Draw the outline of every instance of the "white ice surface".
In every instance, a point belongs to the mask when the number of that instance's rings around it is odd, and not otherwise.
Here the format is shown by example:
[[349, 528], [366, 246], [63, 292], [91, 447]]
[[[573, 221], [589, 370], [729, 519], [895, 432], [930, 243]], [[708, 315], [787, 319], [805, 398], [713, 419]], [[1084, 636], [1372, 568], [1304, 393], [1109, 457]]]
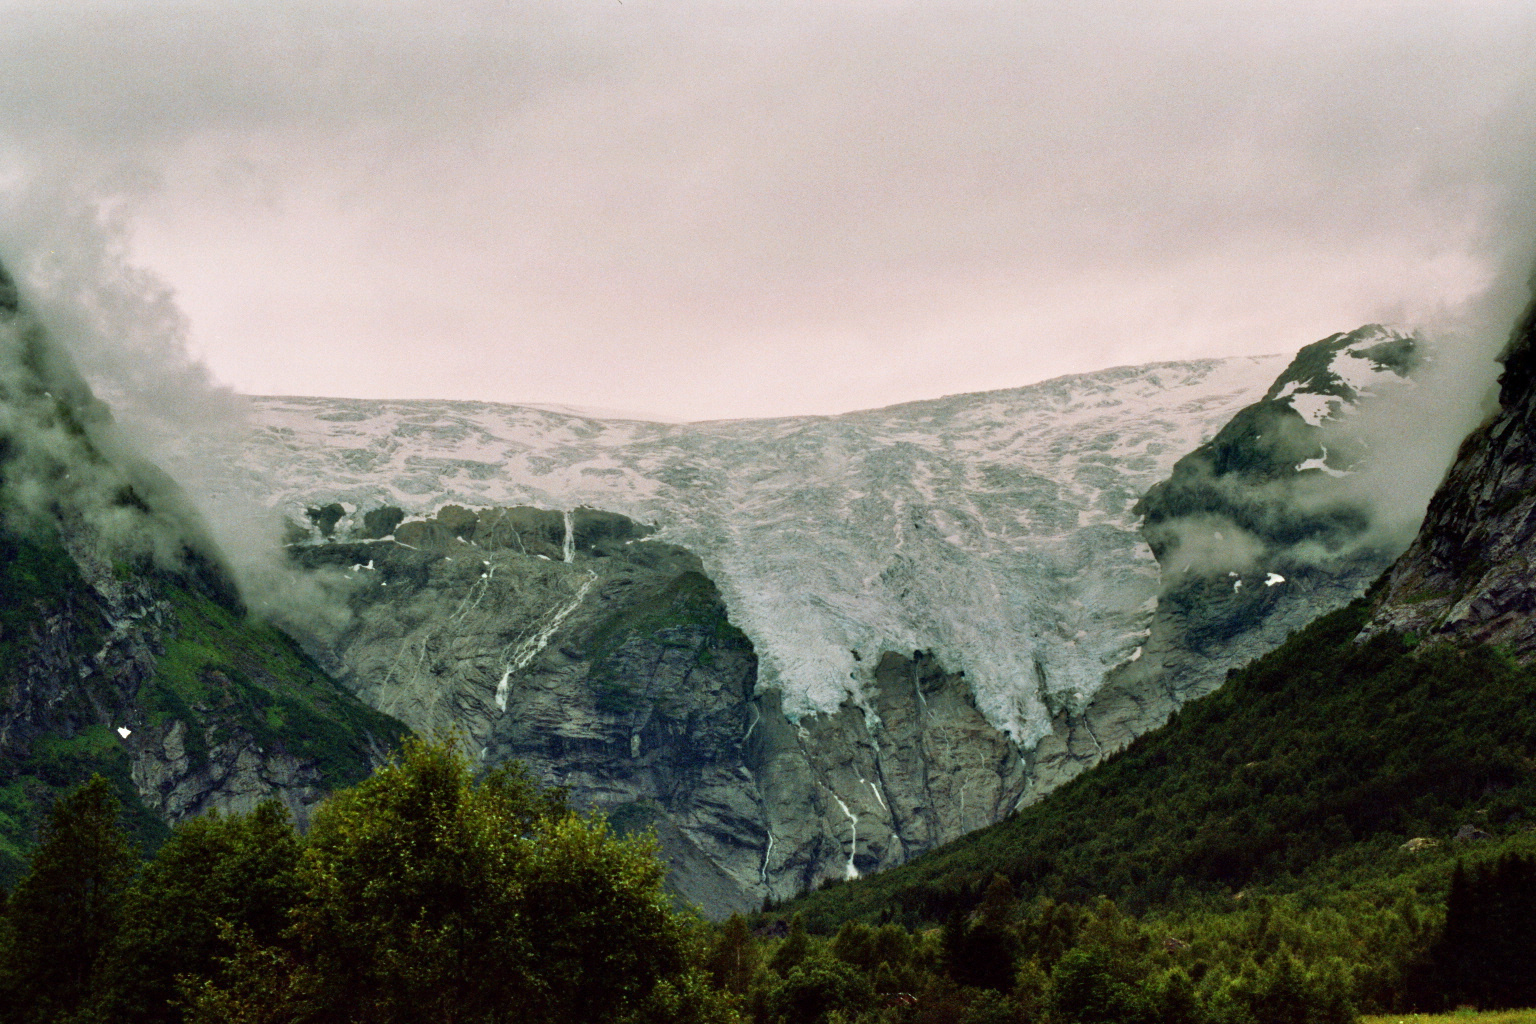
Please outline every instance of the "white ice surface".
[[1311, 426], [1318, 426], [1325, 420], [1335, 415], [1346, 403], [1336, 396], [1307, 393], [1295, 393], [1290, 396], [1291, 405], [1300, 416]]
[[750, 636], [760, 656], [760, 684], [780, 687], [791, 715], [831, 710], [860, 691], [881, 651], [933, 650], [948, 670], [964, 670], [988, 719], [1028, 746], [1049, 729], [1049, 704], [1084, 702], [1101, 684], [1106, 671], [1138, 653], [1154, 608], [1158, 571], [1130, 509], [1141, 493], [1266, 389], [1287, 361], [1273, 356], [1117, 368], [1004, 391], [964, 395], [836, 416], [675, 424], [600, 420], [554, 410], [466, 402], [254, 398], [253, 440], [215, 455], [230, 460], [240, 485], [301, 522], [303, 506], [342, 500], [362, 510], [389, 503], [419, 515], [451, 502], [473, 507], [525, 504], [561, 510], [586, 503], [660, 525], [660, 537], [696, 550], [720, 587], [733, 621]]

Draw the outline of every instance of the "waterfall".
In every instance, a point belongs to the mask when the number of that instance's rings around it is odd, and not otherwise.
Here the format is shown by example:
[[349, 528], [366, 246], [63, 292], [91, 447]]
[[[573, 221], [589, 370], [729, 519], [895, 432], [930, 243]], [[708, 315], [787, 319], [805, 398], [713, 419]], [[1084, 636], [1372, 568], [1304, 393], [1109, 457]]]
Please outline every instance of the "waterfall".
[[832, 796], [850, 821], [852, 833], [850, 841], [850, 849], [846, 867], [846, 879], [855, 880], [859, 878], [860, 874], [856, 868], [854, 862], [857, 846], [857, 817], [850, 810], [847, 805], [835, 792]]
[[573, 524], [573, 516], [571, 510], [567, 510], [563, 513], [564, 529], [564, 536], [562, 550], [563, 562], [568, 563], [574, 562], [575, 544]]
[[554, 634], [564, 622], [580, 605], [597, 580], [597, 574], [588, 570], [587, 576], [569, 602], [554, 609], [536, 624], [534, 628], [521, 640], [508, 645], [503, 652], [504, 671], [496, 692], [496, 704], [504, 712], [510, 676], [524, 669], [547, 646]]

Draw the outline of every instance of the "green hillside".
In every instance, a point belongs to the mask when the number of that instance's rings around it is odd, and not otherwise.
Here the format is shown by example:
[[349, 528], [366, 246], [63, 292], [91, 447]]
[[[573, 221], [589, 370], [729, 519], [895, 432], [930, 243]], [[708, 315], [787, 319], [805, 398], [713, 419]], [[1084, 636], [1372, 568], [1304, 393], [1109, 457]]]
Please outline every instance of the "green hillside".
[[162, 815], [146, 804], [133, 776], [135, 758], [146, 765], [145, 751], [116, 732], [128, 726], [131, 735], [162, 737], [180, 721], [177, 739], [185, 759], [179, 779], [207, 771], [210, 758], [228, 757], [232, 738], [311, 766], [326, 789], [353, 784], [367, 776], [376, 760], [407, 733], [400, 723], [369, 708], [341, 688], [285, 633], [249, 617], [237, 603], [198, 584], [196, 576], [118, 564], [114, 583], [136, 590], [142, 614], [132, 622], [113, 622], [96, 583], [89, 583], [62, 544], [48, 535], [0, 531], [0, 687], [6, 733], [0, 747], [0, 885], [17, 876], [35, 839], [38, 822], [59, 794], [97, 772], [111, 781], [139, 845], [153, 850], [169, 831]]
[[[1189, 705], [1164, 728], [1141, 738], [1121, 754], [1009, 819], [887, 873], [809, 894], [793, 905], [813, 928], [826, 929], [845, 919], [935, 922], [976, 905], [993, 874], [1004, 875], [1021, 896], [1081, 902], [1105, 895], [1131, 911], [1174, 911], [1247, 892], [1300, 893], [1313, 900], [1356, 886], [1379, 884], [1487, 845], [1536, 850], [1530, 815], [1536, 802], [1536, 673], [1489, 647], [1460, 650], [1387, 634], [1356, 644], [1368, 607], [1361, 601], [1315, 622], [1268, 656], [1232, 674], [1222, 690]], [[1489, 836], [1463, 845], [1452, 838], [1467, 823]], [[1443, 871], [1431, 871], [1425, 881], [1437, 898], [1446, 885]], [[1430, 840], [1418, 854], [1399, 849], [1416, 837]]]

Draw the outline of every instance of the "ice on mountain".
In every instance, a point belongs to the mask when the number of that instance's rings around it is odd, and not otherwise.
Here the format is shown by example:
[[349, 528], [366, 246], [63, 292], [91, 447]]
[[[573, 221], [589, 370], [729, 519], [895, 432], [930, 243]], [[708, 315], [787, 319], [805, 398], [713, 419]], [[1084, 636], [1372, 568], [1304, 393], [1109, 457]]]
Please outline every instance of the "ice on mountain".
[[[1286, 363], [1279, 356], [1123, 367], [999, 392], [958, 396], [836, 416], [677, 424], [595, 420], [522, 407], [468, 402], [253, 398], [254, 442], [226, 456], [266, 488], [270, 503], [286, 512], [337, 499], [363, 509], [395, 504], [413, 515], [431, 514], [443, 505], [605, 508], [659, 526], [658, 538], [697, 552], [720, 590], [733, 622], [751, 638], [760, 660], [759, 685], [779, 688], [791, 717], [835, 709], [860, 691], [881, 651], [931, 650], [948, 671], [964, 671], [984, 715], [1028, 747], [1048, 730], [1053, 708], [1088, 699], [1102, 683], [1106, 668], [1134, 657], [1153, 613], [1160, 574], [1130, 509], [1137, 496], [1266, 389]], [[466, 459], [499, 468], [490, 474], [460, 472]]]
[[1329, 370], [1358, 396], [1368, 395], [1385, 380], [1402, 380], [1393, 370], [1378, 365], [1363, 352], [1375, 345], [1402, 338], [1403, 334], [1382, 327], [1377, 331], [1339, 351], [1330, 364]]
[[1323, 446], [1321, 455], [1297, 464], [1295, 468], [1297, 472], [1316, 469], [1332, 477], [1337, 478], [1351, 475], [1350, 471], [1335, 469], [1327, 464], [1327, 448]]
[[1306, 393], [1293, 393], [1289, 399], [1292, 407], [1310, 426], [1319, 426], [1327, 419], [1336, 416], [1344, 404], [1343, 400], [1335, 396]]

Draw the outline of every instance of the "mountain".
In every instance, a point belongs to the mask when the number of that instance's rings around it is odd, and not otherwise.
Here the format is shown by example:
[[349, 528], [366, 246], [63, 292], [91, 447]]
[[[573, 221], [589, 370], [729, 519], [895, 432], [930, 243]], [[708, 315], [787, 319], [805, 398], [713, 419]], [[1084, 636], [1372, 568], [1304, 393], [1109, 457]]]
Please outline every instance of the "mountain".
[[1369, 325], [1304, 346], [1258, 400], [1240, 410], [1209, 440], [1177, 461], [1168, 477], [1149, 488], [1132, 510], [1143, 517], [1141, 531], [1160, 567], [1161, 589], [1142, 657], [1110, 670], [1103, 685], [1080, 711], [1057, 715], [1053, 733], [1036, 745], [1033, 800], [1165, 721], [1174, 709], [1219, 687], [1229, 671], [1271, 650], [1323, 612], [1350, 603], [1393, 562], [1407, 541], [1381, 525], [1374, 489], [1360, 482], [1386, 470], [1375, 465], [1375, 454], [1353, 424], [1359, 412], [1396, 408], [1416, 385], [1413, 376], [1426, 361], [1420, 341], [1383, 325]]
[[155, 845], [171, 824], [211, 809], [243, 810], [270, 796], [280, 799], [300, 823], [328, 788], [363, 778], [403, 728], [341, 690], [284, 633], [251, 619], [200, 519], [168, 476], [135, 456], [60, 347], [28, 311], [13, 280], [0, 268], [0, 882], [19, 871], [41, 816], [57, 795], [96, 771], [108, 776], [128, 809], [141, 844]]
[[[799, 905], [824, 925], [852, 916], [933, 920], [976, 903], [987, 879], [1001, 872], [1025, 895], [1081, 900], [1104, 894], [1138, 909], [1214, 908], [1248, 894], [1297, 894], [1298, 906], [1327, 909], [1353, 900], [1374, 914], [1397, 900], [1443, 907], [1451, 863], [1479, 843], [1499, 853], [1530, 853], [1536, 845], [1527, 819], [1536, 802], [1530, 752], [1536, 749], [1536, 658], [1532, 575], [1525, 550], [1535, 510], [1536, 451], [1531, 432], [1536, 400], [1536, 310], [1534, 303], [1521, 319], [1503, 356], [1499, 409], [1469, 436], [1435, 494], [1417, 537], [1360, 599], [1305, 626], [1274, 651], [1231, 674], [1220, 690], [1186, 705], [1170, 722], [1011, 819], [871, 880], [812, 895]], [[1321, 518], [1296, 524], [1287, 516], [1263, 521], [1282, 528], [1254, 532], [1272, 540], [1332, 531], [1365, 536], [1323, 504], [1308, 504]], [[1414, 944], [1423, 950], [1422, 928], [1398, 929]], [[1150, 492], [1144, 504], [1154, 507], [1175, 487]], [[1221, 456], [1215, 441], [1201, 457], [1209, 466]], [[1282, 467], [1299, 453], [1293, 449], [1270, 465]]]
[[[1274, 484], [1197, 470], [1209, 450], [1259, 444], [1230, 425], [1265, 417], [1297, 420], [1287, 471], [1311, 500], [1350, 471], [1341, 454], [1323, 451], [1324, 422], [1407, 369], [1412, 340], [1375, 326], [1317, 343], [1290, 364], [1272, 357], [1123, 368], [1016, 389], [831, 417], [673, 425], [597, 420], [556, 410], [464, 403], [257, 398], [252, 444], [215, 453], [240, 472], [239, 484], [308, 526], [293, 553], [300, 564], [351, 577], [352, 625], [310, 640], [310, 650], [358, 696], [421, 730], [455, 727], [488, 763], [514, 756], [621, 822], [655, 826], [681, 890], [715, 914], [892, 865], [1005, 816], [1155, 724], [1244, 656], [1245, 648], [1194, 654], [1205, 674], [1169, 683], [1179, 644], [1153, 552], [1140, 535], [1138, 499], [1153, 484], [1196, 476], [1250, 489]], [[1332, 565], [1281, 589], [1251, 578], [1267, 614], [1244, 613], [1229, 634], [1269, 622], [1254, 648], [1279, 642], [1283, 625], [1354, 597], [1368, 577], [1358, 571], [1333, 585]], [[1364, 349], [1401, 359], [1363, 360], [1353, 388], [1330, 367]]]
[[838, 416], [672, 425], [598, 420], [521, 407], [449, 402], [371, 402], [335, 399], [255, 399], [253, 444], [220, 454], [247, 470], [242, 485], [301, 521], [304, 508], [339, 501], [357, 510], [392, 505], [419, 516], [446, 505], [606, 509], [658, 527], [657, 538], [694, 550], [720, 589], [733, 622], [751, 638], [761, 661], [761, 685], [781, 691], [788, 714], [834, 713], [847, 699], [856, 702], [882, 652], [930, 651], [949, 671], [965, 673], [985, 715], [1016, 742], [1027, 745], [1048, 731], [1054, 707], [1086, 698], [1099, 685], [1106, 668], [1132, 656], [1143, 638], [1157, 586], [1156, 565], [1139, 537], [1132, 507], [1143, 491], [1266, 389], [1283, 362], [1269, 357], [1122, 368], [1005, 391], [954, 397]]
[[[1499, 409], [1469, 436], [1432, 500], [1417, 538], [1361, 598], [1304, 626], [1278, 648], [1230, 674], [1218, 691], [1185, 705], [1171, 721], [1010, 819], [877, 877], [811, 894], [793, 906], [820, 928], [851, 917], [935, 921], [976, 906], [989, 880], [1001, 873], [1025, 899], [1044, 896], [1078, 902], [1104, 895], [1139, 911], [1214, 920], [1239, 913], [1243, 900], [1297, 914], [1315, 913], [1340, 952], [1354, 942], [1352, 918], [1378, 914], [1377, 930], [1404, 959], [1386, 964], [1369, 945], [1356, 947], [1359, 994], [1383, 1006], [1441, 994], [1412, 995], [1416, 978], [1432, 986], [1422, 958], [1432, 937], [1413, 914], [1444, 912], [1453, 863], [1469, 855], [1490, 864], [1501, 854], [1529, 855], [1536, 847], [1529, 819], [1536, 797], [1530, 752], [1536, 748], [1536, 646], [1530, 643], [1536, 609], [1525, 546], [1536, 504], [1529, 491], [1536, 469], [1531, 427], [1536, 390], [1536, 310], [1535, 303], [1518, 324], [1503, 358]], [[1326, 516], [1298, 531], [1306, 536], [1346, 521]]]

